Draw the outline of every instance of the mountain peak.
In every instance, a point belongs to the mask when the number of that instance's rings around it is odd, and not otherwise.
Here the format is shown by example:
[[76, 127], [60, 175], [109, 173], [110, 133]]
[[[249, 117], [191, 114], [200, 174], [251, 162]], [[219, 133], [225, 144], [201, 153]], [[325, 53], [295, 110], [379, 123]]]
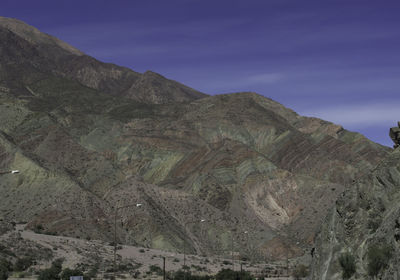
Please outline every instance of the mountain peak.
[[[160, 104], [191, 101], [208, 96], [178, 82], [174, 81], [154, 72], [150, 71], [140, 74], [130, 69], [109, 63], [104, 63], [83, 53], [70, 45], [19, 20], [11, 18], [0, 17], [0, 36], [2, 36], [2, 45], [0, 45], [0, 55], [2, 62], [7, 61], [11, 63], [5, 63], [2, 72], [10, 77], [9, 81], [24, 81], [24, 83], [33, 83], [37, 80], [45, 77], [54, 76], [71, 79], [91, 88], [114, 96], [125, 97], [141, 102]], [[39, 78], [37, 73], [41, 73]]]
[[7, 29], [31, 43], [37, 46], [38, 45], [56, 46], [66, 51], [71, 54], [76, 55], [85, 55], [81, 51], [62, 41], [53, 36], [47, 34], [40, 31], [36, 28], [24, 22], [17, 19], [4, 17], [0, 17], [0, 27]]

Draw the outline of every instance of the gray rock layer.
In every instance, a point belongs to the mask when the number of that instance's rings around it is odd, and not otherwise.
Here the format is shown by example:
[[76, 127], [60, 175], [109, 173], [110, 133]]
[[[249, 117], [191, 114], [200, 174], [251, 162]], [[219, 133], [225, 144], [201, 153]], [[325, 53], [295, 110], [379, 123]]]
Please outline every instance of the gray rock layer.
[[370, 264], [368, 253], [374, 245], [389, 248], [388, 259], [381, 258], [384, 264], [377, 275], [378, 279], [395, 279], [399, 276], [400, 250], [400, 150], [396, 149], [386, 158], [370, 173], [350, 185], [337, 202], [336, 206], [326, 218], [316, 242], [317, 247], [313, 265], [313, 279], [341, 279], [342, 269], [338, 261], [341, 254], [349, 252], [356, 258], [356, 272], [351, 279], [369, 279], [370, 275], [369, 270]]

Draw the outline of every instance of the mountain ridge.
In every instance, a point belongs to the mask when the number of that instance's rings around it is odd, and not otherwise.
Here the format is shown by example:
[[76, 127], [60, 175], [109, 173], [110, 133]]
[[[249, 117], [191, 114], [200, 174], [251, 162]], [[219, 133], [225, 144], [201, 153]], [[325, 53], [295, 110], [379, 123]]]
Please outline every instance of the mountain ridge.
[[[118, 242], [179, 251], [185, 246], [189, 252], [216, 254], [229, 249], [231, 240], [235, 240], [238, 254], [254, 258], [282, 259], [287, 256], [307, 258], [307, 253], [313, 245], [314, 237], [326, 214], [349, 183], [373, 169], [391, 150], [334, 124], [314, 118], [303, 117], [271, 99], [249, 92], [209, 96], [150, 71], [143, 74], [111, 64], [106, 64], [85, 55], [67, 54], [57, 46], [44, 55], [40, 48], [7, 29], [0, 27], [0, 118], [0, 169], [21, 169], [19, 176], [3, 176], [0, 185], [3, 202], [0, 206], [0, 212], [5, 219], [28, 222], [28, 229], [39, 225], [49, 232], [83, 238], [112, 239], [114, 208], [137, 202], [143, 203], [144, 207], [136, 211], [120, 211], [122, 223], [117, 225]], [[205, 218], [207, 224], [187, 227], [188, 222]], [[243, 236], [244, 230], [251, 233], [250, 245]]]
[[[141, 102], [150, 103], [159, 103], [184, 102], [207, 96], [207, 95], [190, 88], [175, 81], [169, 80], [159, 74], [155, 75], [150, 72], [146, 72], [143, 74], [138, 73], [127, 68], [110, 63], [103, 63], [81, 52], [69, 45], [49, 35], [42, 33], [35, 28], [26, 24], [21, 21], [4, 17], [0, 17], [0, 29], [2, 29], [2, 57], [6, 63], [8, 53], [12, 59], [11, 64], [20, 64], [39, 70], [43, 74], [47, 72], [75, 80], [86, 86], [106, 93], [130, 98]], [[23, 77], [22, 73], [15, 73], [13, 78], [20, 79]], [[18, 57], [15, 51], [20, 51], [24, 56]], [[13, 69], [9, 62], [3, 66], [11, 66], [11, 72]], [[31, 79], [40, 79], [40, 74], [39, 77], [28, 77]], [[165, 88], [161, 94], [159, 87]], [[7, 45], [12, 46], [12, 49], [8, 49]], [[25, 52], [29, 48], [29, 55]], [[18, 45], [19, 49], [13, 49]]]
[[14, 18], [8, 18], [0, 16], [0, 26], [1, 26], [16, 34], [22, 38], [36, 45], [51, 45], [59, 47], [72, 54], [80, 56], [85, 54], [84, 53], [64, 42], [51, 35], [43, 33], [36, 28], [27, 24], [24, 22]]

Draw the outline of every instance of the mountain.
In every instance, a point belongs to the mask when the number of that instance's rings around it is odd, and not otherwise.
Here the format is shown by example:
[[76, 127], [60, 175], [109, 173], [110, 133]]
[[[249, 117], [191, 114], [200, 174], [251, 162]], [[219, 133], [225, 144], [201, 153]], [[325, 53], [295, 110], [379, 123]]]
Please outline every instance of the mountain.
[[319, 235], [316, 244], [313, 279], [342, 279], [342, 270], [339, 260], [341, 256], [347, 253], [354, 257], [356, 269], [353, 279], [367, 279], [371, 276], [377, 276], [381, 279], [395, 279], [399, 276], [398, 263], [400, 255], [399, 245], [400, 239], [400, 206], [399, 202], [400, 190], [400, 149], [396, 148], [390, 155], [380, 162], [374, 170], [349, 185], [345, 192], [341, 195], [332, 211], [328, 215]]
[[6, 75], [4, 81], [10, 82], [9, 86], [26, 92], [20, 84], [28, 84], [36, 80], [44, 79], [49, 75], [61, 77], [76, 81], [83, 85], [114, 96], [125, 97], [142, 102], [160, 104], [178, 101], [182, 102], [195, 100], [206, 96], [202, 93], [150, 71], [140, 74], [129, 69], [112, 64], [102, 63], [93, 58], [86, 55], [73, 47], [18, 20], [0, 17], [0, 37], [2, 41], [1, 51], [2, 63], [2, 75]]
[[[115, 208], [141, 203], [142, 207], [125, 207], [118, 210], [117, 237], [119, 242], [169, 250], [184, 251], [201, 254], [222, 254], [234, 245], [234, 251], [249, 258], [273, 260], [308, 256], [318, 229], [337, 198], [351, 183], [371, 171], [391, 150], [330, 122], [302, 116], [276, 102], [255, 93], [247, 92], [209, 96], [150, 71], [141, 74], [120, 66], [100, 62], [53, 37], [14, 19], [0, 18], [0, 170], [19, 169], [22, 173], [2, 175], [0, 183], [0, 214], [5, 220], [26, 223], [28, 228], [79, 238], [113, 240]], [[191, 223], [205, 218], [205, 223]]]

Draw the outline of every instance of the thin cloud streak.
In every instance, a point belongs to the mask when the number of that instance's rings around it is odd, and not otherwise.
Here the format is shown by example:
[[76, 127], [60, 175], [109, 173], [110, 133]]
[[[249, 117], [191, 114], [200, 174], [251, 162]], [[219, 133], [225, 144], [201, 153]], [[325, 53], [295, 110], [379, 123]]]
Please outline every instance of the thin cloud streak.
[[331, 107], [301, 112], [300, 113], [301, 115], [317, 117], [326, 120], [348, 127], [352, 127], [363, 128], [378, 125], [385, 125], [396, 122], [400, 117], [400, 102], [395, 102], [375, 104], [353, 105]]
[[253, 86], [262, 86], [275, 84], [280, 82], [286, 79], [286, 76], [282, 73], [277, 73], [271, 72], [269, 73], [261, 73], [250, 75], [244, 75], [244, 77], [238, 77], [235, 79], [227, 79], [223, 77], [218, 77], [218, 79], [213, 81], [213, 82], [208, 84], [209, 88], [213, 91], [223, 91], [227, 89], [234, 91], [250, 91], [249, 89]]
[[150, 38], [152, 43], [156, 42], [155, 38], [159, 38], [161, 42], [165, 36], [168, 35], [165, 39], [174, 40], [173, 36], [192, 37], [198, 37], [209, 36], [213, 34], [220, 34], [230, 29], [237, 28], [248, 21], [245, 19], [240, 19], [226, 18], [224, 19], [202, 20], [195, 20], [188, 22], [167, 22], [162, 24], [150, 22], [123, 21], [117, 22], [105, 22], [64, 25], [66, 26], [51, 27], [44, 29], [47, 33], [60, 35], [83, 44], [102, 42], [117, 39], [121, 44], [121, 38], [126, 38], [130, 43], [132, 39], [141, 40], [146, 40]]

